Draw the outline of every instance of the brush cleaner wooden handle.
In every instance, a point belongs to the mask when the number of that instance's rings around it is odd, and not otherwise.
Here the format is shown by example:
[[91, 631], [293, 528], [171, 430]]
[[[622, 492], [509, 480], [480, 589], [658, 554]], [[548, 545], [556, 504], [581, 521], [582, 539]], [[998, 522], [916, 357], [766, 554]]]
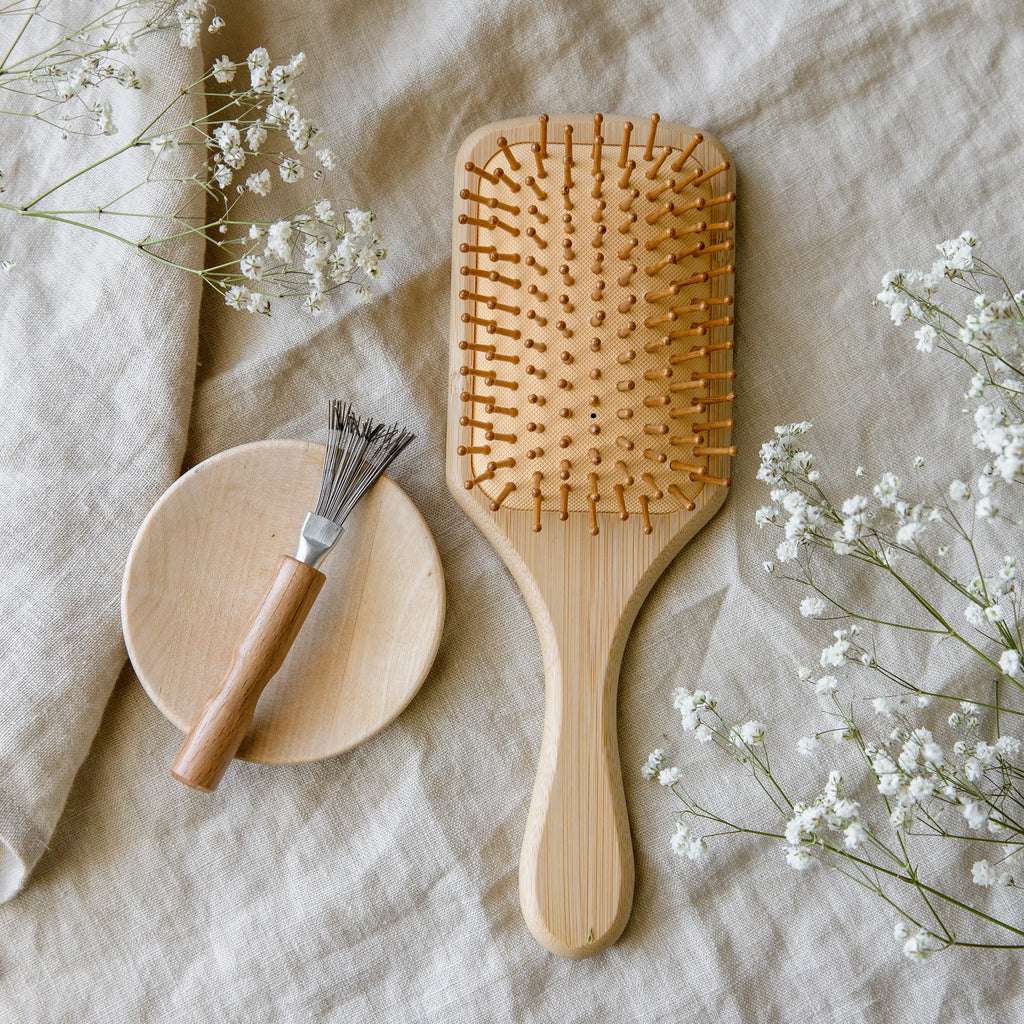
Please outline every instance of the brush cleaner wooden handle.
[[537, 771], [520, 861], [520, 898], [524, 917], [532, 933], [545, 947], [559, 955], [575, 959], [594, 955], [615, 941], [628, 921], [634, 884], [633, 851], [618, 754], [616, 708], [619, 667], [633, 613], [624, 621], [620, 602], [597, 589], [598, 579], [584, 579], [573, 570], [556, 582], [561, 566], [553, 567], [551, 580], [540, 581], [546, 603], [531, 607], [541, 640], [545, 669], [545, 718]]
[[214, 791], [251, 725], [257, 702], [264, 688], [281, 666], [325, 580], [324, 574], [286, 554], [279, 561], [276, 574], [235, 649], [231, 665], [219, 688], [209, 699], [188, 734], [170, 770], [174, 777], [190, 787], [208, 792]]

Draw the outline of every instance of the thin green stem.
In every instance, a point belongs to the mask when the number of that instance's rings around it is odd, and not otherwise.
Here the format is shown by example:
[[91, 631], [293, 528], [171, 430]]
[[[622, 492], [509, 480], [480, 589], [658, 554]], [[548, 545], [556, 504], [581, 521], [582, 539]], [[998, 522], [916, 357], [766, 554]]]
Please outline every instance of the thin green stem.
[[[882, 873], [896, 881], [912, 886], [920, 892], [925, 893], [952, 905], [991, 924], [1024, 938], [1024, 931], [986, 913], [977, 908], [963, 902], [950, 894], [935, 888], [910, 875], [908, 865], [904, 864], [904, 873], [894, 870], [864, 859], [847, 850], [838, 848], [822, 839], [820, 843], [822, 848], [840, 857], [844, 857], [852, 862]], [[739, 833], [748, 834], [774, 839], [785, 840], [785, 835], [738, 825], [726, 819], [715, 819]]]
[[38, 10], [40, 0], [36, 0], [17, 34], [9, 47], [0, 62], [0, 73], [3, 73], [9, 58], [31, 22], [35, 16]]

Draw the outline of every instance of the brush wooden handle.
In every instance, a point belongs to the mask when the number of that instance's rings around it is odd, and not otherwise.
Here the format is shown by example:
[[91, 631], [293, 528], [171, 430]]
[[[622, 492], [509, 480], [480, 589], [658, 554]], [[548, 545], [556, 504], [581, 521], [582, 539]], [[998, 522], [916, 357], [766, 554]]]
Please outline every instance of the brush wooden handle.
[[281, 666], [326, 578], [320, 571], [285, 554], [279, 561], [276, 574], [234, 650], [232, 662], [222, 683], [209, 699], [191, 728], [171, 768], [171, 774], [186, 785], [207, 792], [214, 791], [251, 725], [257, 702], [264, 688]]
[[617, 685], [623, 647], [632, 619], [622, 624], [623, 608], [616, 595], [601, 594], [570, 568], [568, 579], [552, 580], [558, 590], [547, 589], [544, 609], [532, 608], [540, 637], [545, 667], [545, 719], [535, 783], [520, 859], [520, 896], [524, 918], [534, 936], [550, 951], [574, 959], [592, 955], [614, 942], [628, 921], [634, 882], [633, 853], [618, 753], [616, 719]]

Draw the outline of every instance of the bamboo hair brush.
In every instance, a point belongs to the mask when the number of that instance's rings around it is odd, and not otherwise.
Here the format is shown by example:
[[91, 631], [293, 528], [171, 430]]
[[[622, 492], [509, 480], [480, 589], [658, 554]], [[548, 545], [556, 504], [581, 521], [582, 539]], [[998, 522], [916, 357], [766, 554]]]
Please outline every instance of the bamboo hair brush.
[[328, 437], [319, 492], [314, 510], [305, 516], [294, 556], [281, 555], [274, 575], [235, 648], [231, 664], [219, 687], [210, 696], [187, 735], [170, 769], [173, 777], [193, 788], [208, 792], [215, 790], [249, 729], [260, 695], [283, 663], [327, 577], [318, 568], [341, 537], [346, 517], [414, 436], [396, 425], [390, 427], [357, 417], [348, 403], [333, 401], [329, 407]]
[[633, 888], [633, 855], [617, 748], [616, 691], [622, 652], [637, 611], [661, 571], [722, 504], [729, 482], [732, 381], [735, 177], [728, 154], [717, 140], [651, 115], [647, 126], [600, 114], [526, 118], [483, 127], [463, 143], [456, 166], [447, 481], [456, 499], [501, 555], [523, 592], [539, 634], [545, 669], [545, 718], [537, 774], [520, 859], [520, 899], [525, 920], [537, 940], [558, 955], [582, 959], [614, 943], [628, 920]]

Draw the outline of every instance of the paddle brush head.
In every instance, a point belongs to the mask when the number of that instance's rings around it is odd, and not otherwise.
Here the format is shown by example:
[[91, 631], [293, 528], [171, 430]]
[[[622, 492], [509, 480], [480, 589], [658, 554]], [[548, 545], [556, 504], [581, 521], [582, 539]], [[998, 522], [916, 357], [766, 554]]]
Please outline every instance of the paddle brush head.
[[648, 534], [654, 517], [720, 502], [728, 483], [733, 393], [734, 176], [727, 153], [717, 140], [653, 116], [638, 129], [628, 119], [598, 115], [527, 118], [481, 129], [464, 144], [457, 169], [453, 322], [454, 391], [459, 407], [450, 432], [449, 484], [472, 494], [493, 514], [502, 509], [529, 513], [535, 533], [571, 516], [588, 515], [591, 535], [599, 535], [605, 512], [623, 521], [639, 515]]

